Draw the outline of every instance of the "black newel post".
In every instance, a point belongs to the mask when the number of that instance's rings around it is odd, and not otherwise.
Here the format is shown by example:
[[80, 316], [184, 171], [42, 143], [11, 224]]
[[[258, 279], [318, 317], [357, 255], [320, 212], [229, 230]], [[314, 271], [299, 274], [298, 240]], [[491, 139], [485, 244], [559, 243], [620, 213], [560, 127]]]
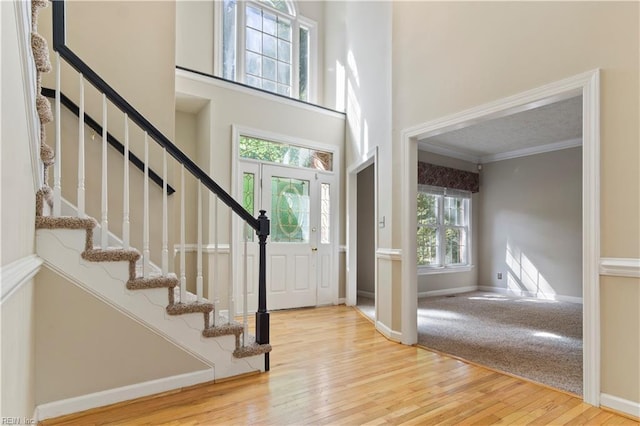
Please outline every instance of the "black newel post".
[[[259, 272], [258, 295], [258, 310], [256, 313], [256, 342], [259, 344], [269, 344], [269, 315], [266, 304], [266, 239], [270, 232], [270, 223], [265, 210], [260, 210], [260, 214], [258, 218], [259, 224], [259, 229], [257, 233], [259, 240]], [[265, 371], [269, 371], [269, 353], [265, 353]]]

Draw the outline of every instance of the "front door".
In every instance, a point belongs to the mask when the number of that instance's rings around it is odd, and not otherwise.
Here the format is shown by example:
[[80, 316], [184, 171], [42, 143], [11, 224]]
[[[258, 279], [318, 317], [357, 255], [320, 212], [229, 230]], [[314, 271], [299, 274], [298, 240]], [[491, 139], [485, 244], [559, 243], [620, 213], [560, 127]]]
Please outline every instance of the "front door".
[[268, 211], [271, 222], [271, 232], [268, 245], [267, 260], [267, 297], [269, 309], [283, 309], [316, 305], [316, 288], [317, 284], [316, 267], [318, 204], [317, 190], [313, 171], [270, 165], [262, 165], [262, 208]]
[[[312, 306], [333, 302], [332, 296], [334, 264], [333, 225], [335, 214], [331, 197], [336, 195], [333, 174], [319, 172], [315, 170], [270, 164], [242, 163], [240, 177], [245, 193], [243, 197], [246, 206], [253, 206], [254, 213], [261, 209], [266, 210], [271, 224], [270, 235], [267, 241], [267, 262], [266, 266], [267, 306], [269, 310], [285, 309]], [[249, 235], [249, 243], [241, 250], [240, 258], [247, 257], [247, 309], [251, 312], [257, 308], [257, 246], [255, 237]], [[237, 302], [243, 301], [243, 285], [237, 287]], [[242, 312], [245, 307], [238, 302], [236, 312]], [[247, 201], [247, 197], [254, 199], [253, 203]]]

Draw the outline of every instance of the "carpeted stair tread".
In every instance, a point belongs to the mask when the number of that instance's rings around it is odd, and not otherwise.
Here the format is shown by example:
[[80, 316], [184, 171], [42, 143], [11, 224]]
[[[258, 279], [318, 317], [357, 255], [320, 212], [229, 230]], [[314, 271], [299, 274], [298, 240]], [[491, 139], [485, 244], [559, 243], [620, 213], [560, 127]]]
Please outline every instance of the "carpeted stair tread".
[[98, 248], [94, 248], [83, 251], [82, 256], [83, 259], [95, 262], [116, 262], [121, 261], [136, 262], [141, 256], [137, 250], [133, 249], [110, 248], [104, 249]]
[[179, 281], [176, 275], [171, 273], [166, 276], [153, 276], [146, 278], [142, 277], [138, 277], [131, 279], [127, 282], [127, 289], [132, 290], [136, 290], [156, 288], [169, 288], [171, 289], [179, 285]]
[[44, 209], [45, 203], [49, 208], [50, 210], [53, 209], [53, 200], [52, 191], [50, 187], [44, 186], [36, 192], [36, 228], [38, 223], [37, 218], [43, 216], [45, 212]]
[[92, 230], [98, 223], [92, 218], [81, 218], [65, 216], [58, 217], [46, 216], [36, 216], [36, 229], [79, 229]]
[[196, 302], [182, 303], [181, 302], [177, 303], [169, 304], [166, 308], [167, 313], [170, 315], [179, 315], [191, 313], [209, 313], [214, 310], [214, 306], [212, 303], [204, 302]]
[[248, 341], [245, 346], [241, 346], [235, 349], [233, 355], [236, 358], [242, 358], [254, 356], [268, 353], [272, 351], [272, 348], [270, 344], [259, 344], [255, 342], [255, 337], [251, 335], [247, 336]]
[[31, 35], [31, 44], [37, 71], [46, 73], [50, 72], [52, 68], [49, 56], [48, 44], [45, 38], [40, 35], [40, 34], [32, 32]]
[[219, 325], [213, 327], [205, 328], [202, 332], [203, 337], [217, 337], [227, 335], [232, 335], [239, 336], [243, 331], [243, 326], [236, 322], [232, 322]]

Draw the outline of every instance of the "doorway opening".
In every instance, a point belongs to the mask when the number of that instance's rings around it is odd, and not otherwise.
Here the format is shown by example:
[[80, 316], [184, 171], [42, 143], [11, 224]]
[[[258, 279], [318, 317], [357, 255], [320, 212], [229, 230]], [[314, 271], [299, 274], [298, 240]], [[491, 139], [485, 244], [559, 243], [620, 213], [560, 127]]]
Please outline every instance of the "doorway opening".
[[374, 322], [376, 318], [376, 290], [375, 286], [376, 254], [375, 237], [376, 233], [375, 214], [375, 164], [371, 164], [357, 173], [357, 263], [356, 267], [357, 305], [358, 309]]
[[417, 225], [416, 212], [417, 171], [416, 162], [419, 140], [497, 118], [551, 104], [581, 95], [583, 115], [582, 128], [582, 250], [583, 348], [583, 397], [586, 403], [599, 406], [600, 384], [599, 274], [598, 269], [600, 228], [599, 217], [599, 70], [594, 70], [449, 116], [414, 126], [402, 132], [403, 164], [402, 186], [404, 210], [402, 220], [403, 252], [402, 279], [402, 343], [413, 344], [417, 342], [417, 263], [412, 253], [416, 253], [417, 245], [415, 230]]

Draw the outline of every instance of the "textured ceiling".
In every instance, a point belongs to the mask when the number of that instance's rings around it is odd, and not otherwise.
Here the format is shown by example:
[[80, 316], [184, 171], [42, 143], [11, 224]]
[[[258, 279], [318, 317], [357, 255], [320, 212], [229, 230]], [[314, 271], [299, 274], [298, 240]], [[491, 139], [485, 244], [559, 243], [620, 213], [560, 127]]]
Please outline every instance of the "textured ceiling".
[[542, 146], [582, 138], [582, 96], [578, 96], [541, 107], [486, 121], [460, 129], [420, 140], [419, 148], [428, 151], [430, 147], [441, 148], [459, 153], [466, 156], [479, 158], [511, 152], [536, 148]]

